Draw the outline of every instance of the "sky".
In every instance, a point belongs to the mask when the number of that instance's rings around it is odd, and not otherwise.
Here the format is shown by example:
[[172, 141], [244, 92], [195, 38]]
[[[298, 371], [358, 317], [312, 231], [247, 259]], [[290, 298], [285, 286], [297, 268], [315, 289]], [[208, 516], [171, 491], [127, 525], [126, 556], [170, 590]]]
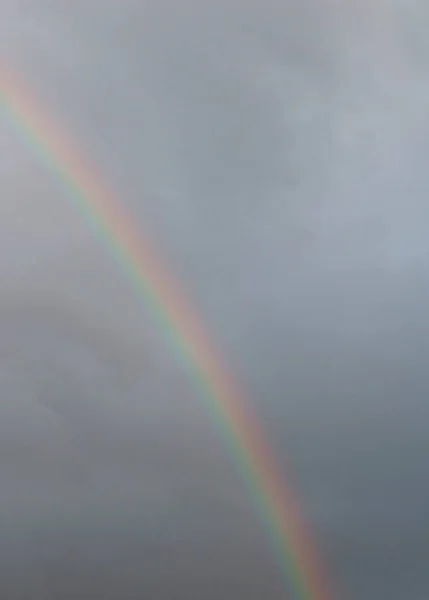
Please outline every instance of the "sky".
[[[428, 451], [429, 262], [428, 222], [429, 46], [426, 40], [429, 10], [421, 0], [204, 1], [140, 0], [0, 1], [0, 57], [27, 82], [52, 117], [71, 133], [157, 248], [198, 309], [198, 314], [237, 380], [242, 381], [283, 474], [290, 473], [340, 599], [421, 600], [428, 597], [429, 516]], [[145, 305], [81, 219], [62, 184], [0, 112], [0, 514], [4, 524], [0, 541], [0, 596], [7, 598], [179, 599], [193, 596], [227, 600], [294, 597], [276, 566], [264, 529], [223, 441], [185, 367], [178, 362]]]

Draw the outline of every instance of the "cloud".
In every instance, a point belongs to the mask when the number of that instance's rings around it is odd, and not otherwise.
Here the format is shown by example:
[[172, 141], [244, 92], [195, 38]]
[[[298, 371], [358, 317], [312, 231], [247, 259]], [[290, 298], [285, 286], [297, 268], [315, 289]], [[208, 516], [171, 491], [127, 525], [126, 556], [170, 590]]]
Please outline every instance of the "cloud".
[[[195, 302], [234, 373], [241, 373], [251, 391], [251, 399], [283, 468], [286, 457], [295, 473], [304, 507], [319, 533], [336, 578], [350, 597], [419, 598], [426, 586], [428, 491], [423, 457], [427, 454], [427, 264], [427, 45], [423, 32], [427, 9], [416, 1], [399, 10], [390, 2], [356, 3], [205, 3], [97, 2], [51, 3], [46, 0], [26, 4], [1, 1], [0, 50], [27, 78], [48, 108], [70, 129], [160, 249]], [[0, 475], [8, 484], [0, 495], [0, 510], [11, 520], [2, 556], [10, 598], [32, 588], [32, 597], [74, 595], [177, 597], [195, 594], [227, 597], [285, 597], [250, 502], [183, 367], [176, 362], [143, 305], [77, 216], [58, 182], [11, 130], [9, 123], [1, 123], [0, 269], [1, 385], [0, 443], [4, 446]], [[21, 570], [17, 580], [10, 564]]]

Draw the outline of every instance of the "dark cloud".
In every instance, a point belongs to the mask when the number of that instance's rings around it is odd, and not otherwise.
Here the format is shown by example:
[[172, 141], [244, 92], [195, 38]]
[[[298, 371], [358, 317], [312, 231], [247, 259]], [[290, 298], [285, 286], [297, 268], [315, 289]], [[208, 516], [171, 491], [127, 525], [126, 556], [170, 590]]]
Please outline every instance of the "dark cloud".
[[[351, 598], [420, 599], [427, 596], [429, 486], [426, 482], [427, 428], [427, 223], [428, 90], [427, 8], [416, 0], [401, 7], [388, 0], [373, 2], [149, 2], [132, 1], [16, 2], [1, 0], [0, 51], [23, 74], [50, 112], [68, 127], [135, 216], [142, 231], [151, 234], [194, 301], [231, 367], [245, 382], [283, 471], [286, 460], [294, 472], [301, 498], [338, 586]], [[284, 598], [287, 590], [276, 568], [252, 504], [190, 379], [189, 368], [178, 361], [152, 321], [146, 306], [78, 216], [65, 188], [2, 115], [0, 143], [0, 391], [0, 513], [5, 525], [0, 550], [0, 595], [10, 598], [179, 598], [197, 595], [206, 598]]]

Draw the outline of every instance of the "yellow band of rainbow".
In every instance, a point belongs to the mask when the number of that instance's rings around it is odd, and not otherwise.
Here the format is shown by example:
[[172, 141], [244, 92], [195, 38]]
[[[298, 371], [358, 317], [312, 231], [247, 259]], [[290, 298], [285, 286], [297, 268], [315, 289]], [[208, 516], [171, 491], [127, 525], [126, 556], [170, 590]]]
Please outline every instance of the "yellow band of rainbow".
[[89, 166], [68, 135], [62, 132], [56, 123], [45, 114], [30, 91], [15, 73], [0, 64], [0, 93], [2, 109], [37, 152], [45, 157], [56, 174], [65, 184], [73, 201], [85, 219], [91, 223], [134, 286], [138, 293], [151, 308], [169, 341], [189, 366], [199, 384], [208, 409], [217, 423], [230, 450], [231, 455], [249, 487], [267, 528], [276, 558], [284, 575], [289, 591], [285, 597], [313, 600], [334, 600], [325, 573], [290, 487], [284, 484], [255, 417], [251, 413], [243, 393], [233, 381], [201, 329], [195, 311], [191, 309], [180, 290], [145, 239], [138, 232], [131, 217], [103, 183], [101, 177]]

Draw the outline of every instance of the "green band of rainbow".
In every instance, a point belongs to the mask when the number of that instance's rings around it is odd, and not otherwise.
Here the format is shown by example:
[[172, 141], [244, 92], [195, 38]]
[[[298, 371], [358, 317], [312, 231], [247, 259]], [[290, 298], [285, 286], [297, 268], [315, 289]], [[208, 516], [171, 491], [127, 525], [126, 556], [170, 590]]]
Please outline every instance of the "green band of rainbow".
[[157, 258], [149, 244], [138, 233], [131, 218], [102, 182], [94, 169], [90, 169], [71, 141], [41, 109], [30, 92], [19, 78], [4, 66], [0, 64], [0, 88], [2, 109], [39, 154], [43, 155], [71, 193], [71, 197], [86, 220], [90, 222], [133, 283], [138, 292], [151, 307], [169, 340], [194, 374], [202, 390], [207, 407], [222, 431], [225, 442], [230, 448], [231, 454], [248, 485], [265, 523], [278, 561], [294, 597], [317, 600], [332, 600], [333, 596], [329, 588], [326, 577], [291, 490], [284, 485], [276, 469], [275, 463], [255, 419], [247, 406], [243, 395], [224, 368], [200, 327], [194, 312], [189, 306], [177, 285]]

